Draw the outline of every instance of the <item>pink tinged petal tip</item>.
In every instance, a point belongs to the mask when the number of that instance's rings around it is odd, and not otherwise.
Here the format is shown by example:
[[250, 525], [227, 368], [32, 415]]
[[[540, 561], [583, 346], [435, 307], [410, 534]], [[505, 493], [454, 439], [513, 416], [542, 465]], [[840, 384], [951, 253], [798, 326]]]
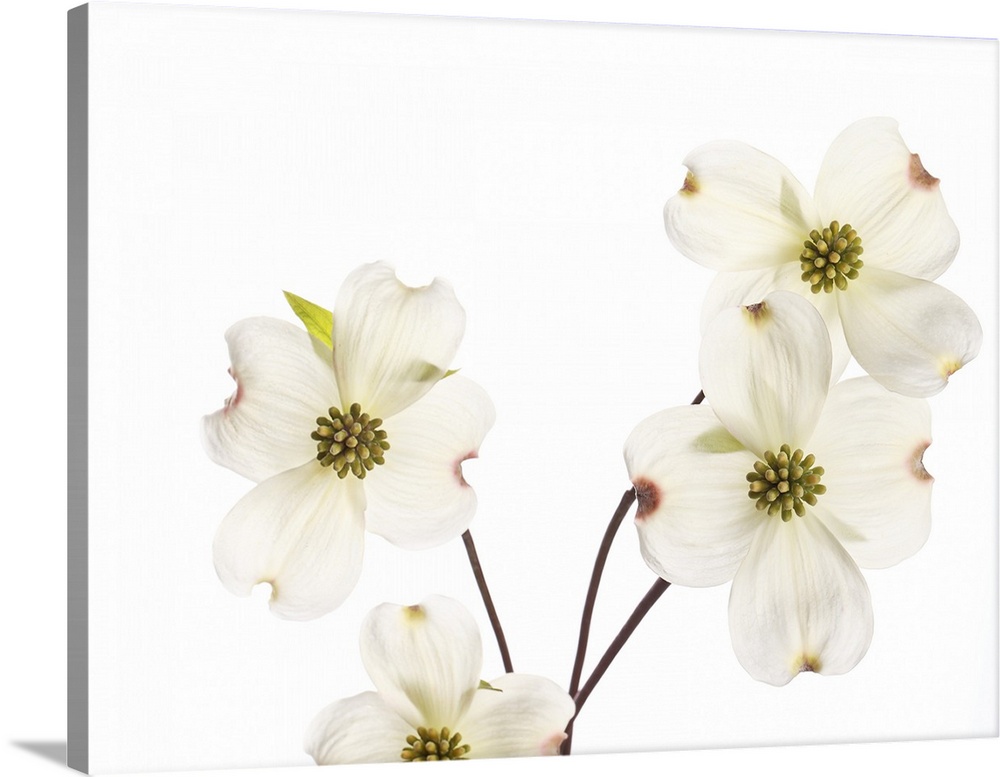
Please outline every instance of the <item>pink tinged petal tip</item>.
[[470, 451], [459, 458], [454, 465], [454, 473], [461, 486], [466, 487], [470, 486], [464, 478], [462, 467], [463, 462], [470, 459], [478, 458], [478, 451]]
[[236, 389], [231, 395], [224, 400], [224, 413], [228, 413], [229, 410], [236, 407], [242, 398], [243, 394], [243, 388], [237, 376], [231, 366], [227, 371], [236, 384]]
[[797, 673], [809, 672], [810, 673], [820, 673], [822, 665], [818, 657], [802, 654], [794, 663]]
[[551, 756], [559, 754], [563, 741], [567, 738], [567, 734], [563, 730], [552, 735], [543, 741], [540, 749], [539, 754], [543, 756]]
[[915, 450], [911, 458], [910, 466], [910, 470], [917, 479], [923, 481], [934, 481], [933, 477], [926, 469], [923, 463], [923, 455], [929, 446], [931, 442], [922, 442]]
[[930, 190], [936, 188], [939, 183], [939, 179], [931, 175], [924, 167], [920, 160], [919, 154], [911, 154], [909, 170], [910, 181], [915, 188], [921, 188]]
[[635, 490], [637, 507], [636, 520], [643, 520], [657, 509], [661, 496], [661, 492], [656, 484], [644, 478], [638, 478], [633, 483]]
[[767, 312], [767, 307], [765, 301], [745, 306], [746, 313], [750, 317], [752, 321], [757, 322], [764, 318]]
[[689, 171], [686, 175], [682, 186], [679, 191], [680, 194], [689, 196], [697, 193], [700, 189], [699, 185], [693, 173]]

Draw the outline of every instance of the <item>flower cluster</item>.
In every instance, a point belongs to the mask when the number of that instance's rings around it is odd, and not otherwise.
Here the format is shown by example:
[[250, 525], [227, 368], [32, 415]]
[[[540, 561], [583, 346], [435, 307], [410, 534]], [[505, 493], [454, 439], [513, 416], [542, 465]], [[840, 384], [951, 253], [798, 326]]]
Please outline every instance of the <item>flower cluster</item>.
[[[938, 182], [904, 144], [893, 120], [878, 118], [855, 122], [834, 141], [823, 162], [813, 199], [782, 164], [754, 148], [735, 142], [713, 142], [692, 152], [684, 162], [689, 170], [681, 189], [663, 208], [667, 234], [680, 253], [719, 272], [704, 303], [700, 357], [701, 382], [708, 405], [665, 410], [641, 422], [625, 444], [625, 458], [638, 498], [636, 522], [644, 560], [663, 579], [690, 586], [710, 586], [733, 580], [728, 613], [736, 657], [753, 677], [780, 686], [804, 670], [835, 675], [850, 670], [864, 656], [874, 631], [870, 595], [858, 567], [888, 567], [915, 553], [929, 536], [931, 477], [922, 464], [923, 453], [930, 444], [930, 411], [924, 398], [943, 390], [950, 375], [978, 354], [983, 332], [975, 315], [961, 299], [932, 282], [949, 266], [958, 251], [958, 233], [944, 205]], [[851, 353], [871, 377], [836, 383]]]
[[[933, 282], [954, 261], [960, 241], [935, 179], [903, 142], [893, 120], [876, 118], [851, 124], [831, 145], [812, 197], [780, 162], [740, 142], [716, 142], [690, 153], [683, 187], [663, 208], [667, 234], [680, 253], [719, 272], [703, 305], [699, 360], [701, 403], [664, 410], [640, 422], [624, 444], [625, 465], [632, 484], [606, 534], [588, 593], [569, 694], [545, 678], [514, 673], [468, 530], [478, 502], [462, 471], [494, 423], [494, 407], [482, 387], [448, 369], [464, 335], [465, 313], [447, 282], [407, 288], [384, 263], [362, 266], [347, 276], [332, 311], [285, 293], [305, 329], [277, 319], [241, 320], [226, 333], [236, 390], [221, 409], [203, 419], [203, 441], [210, 458], [257, 483], [223, 518], [214, 543], [214, 563], [223, 585], [241, 596], [263, 581], [272, 585], [271, 611], [284, 619], [313, 619], [335, 610], [356, 587], [367, 529], [406, 549], [428, 548], [462, 535], [508, 671], [490, 682], [481, 681], [482, 645], [475, 619], [459, 602], [438, 595], [412, 606], [384, 604], [371, 611], [361, 629], [360, 653], [375, 689], [334, 703], [315, 716], [304, 745], [317, 764], [442, 760], [569, 753], [573, 718], [638, 622], [668, 585], [713, 586], [732, 581], [728, 619], [735, 656], [754, 679], [782, 686], [802, 672], [844, 674], [863, 659], [873, 636], [873, 608], [861, 568], [890, 567], [917, 552], [929, 537], [932, 479], [922, 461], [931, 439], [928, 401], [980, 349], [983, 333], [975, 314], [961, 299]], [[583, 688], [579, 685], [590, 619], [607, 548], [634, 497], [641, 556], [659, 578]], [[838, 381], [851, 355], [869, 376]]]

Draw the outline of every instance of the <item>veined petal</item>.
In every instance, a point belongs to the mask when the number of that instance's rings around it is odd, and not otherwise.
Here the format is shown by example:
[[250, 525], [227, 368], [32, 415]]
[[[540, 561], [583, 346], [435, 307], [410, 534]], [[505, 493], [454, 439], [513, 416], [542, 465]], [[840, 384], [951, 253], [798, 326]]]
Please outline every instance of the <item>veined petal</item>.
[[381, 262], [362, 266], [351, 273], [341, 287], [334, 311], [333, 348], [334, 367], [344, 404], [359, 402], [363, 409], [374, 416], [388, 418], [419, 399], [444, 375], [457, 351], [464, 333], [465, 313], [448, 282], [438, 279], [426, 287], [412, 288], [400, 282], [390, 266]]
[[402, 761], [401, 753], [406, 744], [406, 737], [416, 731], [389, 707], [379, 695], [373, 692], [366, 692], [349, 698], [340, 700], [324, 708], [311, 722], [304, 741], [305, 751], [320, 765], [355, 763], [380, 763]]
[[243, 320], [229, 328], [226, 333], [231, 363], [230, 372], [238, 386], [223, 408], [202, 419], [202, 440], [209, 457], [215, 462], [257, 482], [302, 464], [315, 457], [316, 447], [309, 434], [316, 428], [315, 419], [338, 401], [330, 350], [295, 325], [276, 319], [260, 317]]
[[851, 355], [845, 338], [835, 295], [831, 294], [812, 294], [809, 285], [801, 280], [801, 272], [798, 264], [786, 263], [776, 267], [738, 272], [719, 272], [708, 289], [701, 312], [701, 330], [703, 334], [711, 322], [723, 309], [736, 306], [748, 306], [762, 301], [768, 293], [779, 290], [795, 292], [813, 304], [821, 314], [827, 326], [831, 341], [833, 356], [832, 360], [831, 385], [841, 376], [849, 361]]
[[826, 472], [821, 479], [827, 490], [813, 510], [861, 567], [878, 568], [891, 566], [910, 556], [922, 547], [930, 531], [932, 477], [923, 466], [922, 457], [931, 440], [930, 409], [926, 401], [889, 392], [869, 377], [842, 382], [831, 390], [825, 409], [810, 443], [810, 451]]
[[936, 179], [925, 170], [918, 156], [910, 152], [899, 133], [897, 121], [889, 118], [870, 118], [855, 122], [836, 138], [825, 156], [817, 181], [815, 199], [824, 222], [810, 228], [821, 228], [833, 220], [851, 224], [861, 237], [864, 248], [862, 278], [869, 267], [877, 267], [928, 280], [938, 277], [951, 263], [960, 247], [958, 230], [948, 213]]
[[861, 277], [851, 282], [847, 290], [837, 294], [846, 339], [856, 360], [876, 380], [891, 391], [915, 397], [929, 397], [944, 389], [950, 376], [978, 354], [983, 338], [982, 328], [975, 314], [962, 299], [937, 284], [866, 266]]
[[761, 519], [748, 495], [747, 473], [751, 471], [756, 457], [740, 445], [722, 426], [710, 408], [698, 405], [668, 409], [645, 419], [632, 432], [625, 444], [624, 455], [630, 478], [637, 491], [636, 524], [643, 556], [648, 566], [659, 576], [671, 582], [687, 586], [712, 586], [731, 579], [747, 551], [752, 535]]
[[477, 690], [471, 705], [458, 730], [463, 735], [462, 743], [470, 746], [469, 758], [485, 758], [556, 755], [565, 736], [564, 730], [575, 712], [575, 705], [568, 693], [548, 678], [522, 674], [508, 674], [490, 681], [490, 685], [497, 690]]
[[804, 670], [834, 675], [845, 673], [855, 666], [866, 653], [873, 634], [873, 617], [868, 587], [855, 562], [818, 519], [808, 513], [803, 517], [796, 516], [786, 523], [777, 518], [764, 521], [754, 537], [747, 557], [734, 578], [729, 603], [730, 632], [737, 659], [754, 678], [780, 687]]
[[830, 382], [832, 352], [828, 332], [822, 317], [811, 303], [795, 293], [779, 291], [766, 296], [762, 303], [748, 307], [730, 308], [721, 312], [704, 333], [700, 351], [700, 371], [703, 391], [718, 417], [731, 433], [758, 456], [769, 450], [776, 452], [782, 444], [789, 444], [793, 450], [808, 441], [823, 405]]
[[255, 585], [264, 581], [272, 584], [271, 611], [277, 616], [297, 621], [316, 618], [337, 608], [354, 588], [361, 571], [364, 542], [364, 494], [359, 481], [352, 477], [340, 480], [332, 471], [312, 462], [272, 477], [258, 485], [239, 501], [224, 519], [216, 535], [213, 550], [216, 570], [225, 587], [237, 595], [247, 596]]
[[457, 601], [441, 596], [431, 596], [419, 605], [405, 606], [385, 603], [374, 609], [365, 620], [361, 634], [361, 656], [370, 677], [388, 705], [413, 726], [448, 727], [454, 730], [468, 708], [479, 682], [482, 663], [482, 644], [478, 627], [472, 615]]
[[682, 188], [664, 206], [664, 220], [667, 233], [675, 248], [688, 258], [702, 265], [719, 270], [748, 270], [797, 261], [810, 230], [814, 228], [818, 217], [809, 195], [786, 167], [775, 159], [745, 144], [733, 141], [718, 141], [697, 148], [683, 160], [689, 172]]
[[384, 424], [391, 447], [385, 454], [385, 463], [371, 471], [365, 481], [368, 500], [367, 528], [399, 546], [411, 549], [433, 547], [458, 536], [468, 528], [476, 509], [476, 494], [463, 477], [462, 461], [477, 456], [480, 445], [495, 419], [495, 410], [486, 392], [477, 384], [457, 374], [438, 382], [430, 392]]

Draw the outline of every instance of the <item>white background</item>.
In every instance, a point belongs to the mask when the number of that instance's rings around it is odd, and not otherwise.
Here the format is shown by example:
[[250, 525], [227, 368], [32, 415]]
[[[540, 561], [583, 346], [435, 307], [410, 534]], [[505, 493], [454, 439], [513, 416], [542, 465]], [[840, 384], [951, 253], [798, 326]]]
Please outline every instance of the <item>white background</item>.
[[[802, 677], [780, 691], [751, 682], [732, 658], [725, 627], [726, 587], [667, 593], [587, 705], [577, 728], [576, 751], [993, 734], [996, 730], [996, 327], [995, 96], [968, 82], [961, 45], [896, 40], [897, 64], [878, 56], [876, 78], [857, 78], [877, 40], [839, 38], [845, 62], [818, 64], [783, 37], [726, 35], [725, 59], [717, 47], [723, 35], [675, 34], [669, 53], [636, 46], [578, 46], [595, 29], [575, 26], [528, 37], [517, 52], [383, 50], [384, 58], [493, 57], [536, 66], [519, 82], [509, 68], [480, 73], [494, 98], [473, 91], [461, 71], [438, 70], [444, 90], [431, 89], [424, 72], [359, 72], [356, 82], [386, 98], [398, 117], [418, 117], [429, 98], [460, 95], [469, 112], [442, 98], [437, 125], [406, 135], [370, 115], [365, 126], [346, 126], [324, 112], [322, 73], [301, 73], [301, 62], [331, 56], [300, 43], [255, 69], [246, 46], [191, 46], [187, 69], [150, 44], [146, 69], [120, 68], [109, 81], [126, 103], [109, 93], [91, 186], [115, 209], [115, 220], [94, 212], [93, 233], [117, 267], [93, 320], [110, 338], [92, 351], [92, 364], [125, 374], [123, 381], [92, 401], [91, 417], [124, 434], [133, 417], [154, 418], [168, 431], [158, 441], [158, 469], [113, 465], [132, 450], [109, 438], [95, 487], [120, 499], [114, 533], [94, 531], [95, 549], [114, 563], [92, 566], [92, 584], [121, 598], [94, 602], [95, 642], [104, 691], [93, 688], [94, 724], [126, 769], [157, 763], [299, 763], [298, 732], [320, 705], [369, 687], [351, 654], [360, 617], [377, 600], [413, 601], [434, 590], [456, 595], [479, 613], [459, 541], [419, 557], [371, 540], [365, 576], [348, 606], [314, 624], [287, 624], [270, 617], [262, 601], [231, 598], [216, 583], [207, 552], [216, 523], [249, 484], [201, 459], [193, 422], [229, 392], [222, 330], [240, 316], [284, 315], [281, 287], [331, 305], [340, 277], [363, 260], [391, 258], [407, 281], [449, 277], [469, 312], [469, 331], [457, 364], [495, 396], [500, 418], [469, 474], [482, 504], [473, 528], [519, 668], [566, 680], [588, 568], [604, 525], [626, 484], [620, 444], [637, 420], [660, 407], [687, 402], [697, 389], [694, 362], [698, 297], [711, 275], [676, 257], [663, 233], [658, 209], [684, 176], [680, 160], [691, 147], [720, 135], [741, 138], [777, 155], [810, 186], [827, 143], [849, 120], [881, 112], [901, 119], [903, 134], [941, 184], [964, 239], [957, 264], [942, 280], [978, 310], [988, 335], [983, 355], [932, 402], [936, 439], [925, 460], [936, 477], [935, 524], [928, 546], [900, 567], [868, 576], [878, 626], [869, 656], [845, 678]], [[9, 575], [7, 740], [36, 744], [64, 739], [64, 472], [58, 438], [64, 398], [63, 7], [23, 14], [38, 37], [18, 36], [6, 73], [37, 72], [41, 82], [11, 84], [24, 99], [4, 150], [25, 177], [5, 195], [15, 239], [5, 327], [15, 359], [42, 363], [4, 389], [15, 441], [3, 453], [15, 497], [9, 504]], [[634, 761], [674, 769], [743, 763], [808, 763], [881, 757], [925, 764], [932, 757], [966, 760], [983, 748], [969, 743], [664, 755]], [[606, 577], [591, 649], [598, 652], [651, 581], [626, 525]], [[705, 6], [661, 17], [622, 5], [590, 4], [574, 18], [829, 29], [829, 21], [775, 9], [772, 17], [722, 17]], [[526, 430], [540, 419], [562, 434], [564, 454], [511, 489], [509, 462]], [[970, 13], [967, 27], [943, 28], [938, 19], [857, 17], [841, 12], [836, 30], [995, 35]], [[2, 752], [15, 774], [49, 773], [58, 767], [12, 745]], [[586, 453], [573, 425], [581, 405], [599, 417], [598, 440]], [[642, 67], [660, 56], [675, 65], [669, 78], [648, 78]], [[141, 699], [141, 706], [110, 715], [102, 695]], [[371, 157], [337, 156], [347, 142], [365, 143]], [[566, 7], [534, 5], [534, 16], [568, 17]], [[487, 631], [486, 677], [501, 671]], [[519, 8], [480, 5], [482, 15], [523, 15]], [[647, 38], [653, 31], [618, 29], [611, 39]], [[457, 6], [421, 4], [417, 10], [455, 14]], [[537, 123], [511, 126], [521, 106]], [[529, 96], [526, 106], [503, 101], [512, 93]], [[631, 89], [620, 89], [622, 72], [636, 75]]]

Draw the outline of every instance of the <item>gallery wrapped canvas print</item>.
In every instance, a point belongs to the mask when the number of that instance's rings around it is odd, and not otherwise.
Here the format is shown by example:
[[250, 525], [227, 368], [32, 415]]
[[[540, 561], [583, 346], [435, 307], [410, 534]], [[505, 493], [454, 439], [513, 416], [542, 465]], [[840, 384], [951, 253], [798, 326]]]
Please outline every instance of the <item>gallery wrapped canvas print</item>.
[[997, 736], [997, 342], [997, 41], [97, 3], [70, 10], [70, 766], [93, 773], [541, 757], [713, 748]]

